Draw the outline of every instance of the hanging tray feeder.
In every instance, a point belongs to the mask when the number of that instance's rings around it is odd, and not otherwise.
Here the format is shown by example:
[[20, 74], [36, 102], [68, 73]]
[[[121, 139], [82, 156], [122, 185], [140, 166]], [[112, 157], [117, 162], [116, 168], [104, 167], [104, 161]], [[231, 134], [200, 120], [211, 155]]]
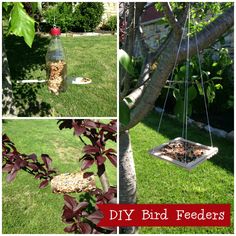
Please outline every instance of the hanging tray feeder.
[[149, 153], [160, 159], [170, 162], [178, 166], [180, 166], [189, 170], [193, 169], [195, 167], [213, 156], [218, 153], [218, 149], [217, 147], [213, 147], [207, 146], [178, 137], [153, 149], [150, 150]]
[[70, 173], [64, 173], [56, 176], [51, 180], [51, 184], [52, 192], [55, 193], [64, 193], [83, 192], [88, 192], [96, 188], [95, 184], [95, 180], [94, 175], [92, 175], [86, 178], [83, 178], [83, 172], [78, 172], [80, 173], [74, 173], [68, 174]]

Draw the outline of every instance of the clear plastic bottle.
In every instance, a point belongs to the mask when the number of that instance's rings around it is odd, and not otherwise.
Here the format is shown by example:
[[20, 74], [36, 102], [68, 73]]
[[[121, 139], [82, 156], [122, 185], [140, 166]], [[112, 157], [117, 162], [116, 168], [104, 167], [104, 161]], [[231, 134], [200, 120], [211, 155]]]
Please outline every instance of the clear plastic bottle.
[[46, 66], [47, 82], [49, 91], [57, 95], [61, 92], [65, 92], [67, 85], [67, 67], [65, 55], [60, 38], [60, 34], [61, 34], [60, 28], [54, 27], [53, 27], [50, 32], [52, 36], [52, 38], [50, 42], [46, 56]]

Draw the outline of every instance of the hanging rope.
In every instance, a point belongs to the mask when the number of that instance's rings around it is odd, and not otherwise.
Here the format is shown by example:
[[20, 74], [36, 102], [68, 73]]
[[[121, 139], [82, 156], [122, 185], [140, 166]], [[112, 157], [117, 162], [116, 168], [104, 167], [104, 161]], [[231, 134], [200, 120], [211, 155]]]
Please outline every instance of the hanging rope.
[[[190, 62], [189, 57], [189, 48], [190, 30], [190, 4], [189, 2], [188, 20], [187, 37], [187, 47], [186, 64], [186, 69], [185, 82], [185, 86], [184, 103], [183, 121], [182, 136], [186, 141], [188, 137], [187, 129], [188, 131], [188, 96], [189, 98], [188, 90], [189, 72], [189, 66]], [[184, 151], [185, 164], [187, 161], [187, 144], [188, 143], [184, 142], [184, 147], [185, 153]]]
[[[175, 61], [173, 69], [171, 75], [170, 81], [172, 82], [174, 77], [174, 71], [176, 67], [178, 59], [181, 46], [183, 40], [184, 32], [185, 34], [184, 30], [183, 30], [180, 41], [177, 52]], [[167, 92], [164, 102], [163, 107], [160, 118], [157, 131], [159, 132], [160, 130], [161, 125], [163, 117], [165, 110], [166, 105], [170, 90], [170, 85], [167, 90]], [[186, 17], [183, 29], [185, 29], [188, 17], [187, 15]]]
[[[189, 55], [190, 33], [190, 2], [189, 4], [189, 8], [188, 13], [186, 17], [184, 25], [184, 29], [186, 29], [187, 19], [188, 21], [187, 33], [187, 37], [186, 68], [186, 72], [185, 77], [184, 84], [184, 99], [183, 118], [182, 137], [187, 140], [188, 138], [188, 112], [189, 90], [189, 86], [187, 85], [192, 84], [191, 80], [189, 83], [189, 70], [190, 62]], [[210, 138], [211, 145], [213, 148], [213, 144], [211, 130], [209, 118], [209, 112], [208, 112], [206, 96], [204, 86], [203, 75], [201, 67], [200, 56], [199, 48], [198, 45], [198, 41], [196, 31], [195, 34], [195, 41], [197, 50], [197, 54], [199, 67], [201, 82], [201, 87], [203, 91], [204, 103], [207, 121], [208, 126], [208, 130]], [[180, 41], [175, 61], [170, 80], [168, 80], [168, 83], [175, 83], [175, 81], [173, 81], [174, 75], [174, 71], [177, 64], [178, 59], [181, 46], [182, 43], [185, 30], [183, 30]], [[157, 131], [159, 132], [163, 118], [164, 113], [171, 86], [168, 86], [168, 88], [166, 96], [164, 102], [163, 107], [160, 118]], [[186, 152], [185, 153], [185, 163], [186, 161]], [[194, 25], [195, 27], [195, 23], [194, 21]], [[186, 146], [185, 149], [186, 150]]]
[[[212, 138], [211, 129], [209, 118], [209, 115], [207, 105], [206, 96], [204, 86], [204, 84], [202, 72], [200, 58], [200, 54], [198, 44], [197, 34], [195, 31], [195, 41], [197, 49], [197, 54], [199, 67], [201, 82], [201, 87], [203, 92], [204, 102], [205, 109], [207, 121], [208, 127], [208, 131], [210, 139], [211, 145], [212, 148], [213, 146], [213, 142]], [[195, 22], [194, 23], [195, 25]]]
[[187, 45], [186, 66], [185, 83], [184, 103], [183, 120], [182, 137], [186, 139], [187, 141], [187, 136], [188, 136], [187, 132], [188, 124], [188, 96], [189, 98], [188, 89], [189, 71], [189, 66], [190, 62], [189, 57], [189, 50], [190, 26], [190, 5], [189, 3], [188, 20], [187, 37]]

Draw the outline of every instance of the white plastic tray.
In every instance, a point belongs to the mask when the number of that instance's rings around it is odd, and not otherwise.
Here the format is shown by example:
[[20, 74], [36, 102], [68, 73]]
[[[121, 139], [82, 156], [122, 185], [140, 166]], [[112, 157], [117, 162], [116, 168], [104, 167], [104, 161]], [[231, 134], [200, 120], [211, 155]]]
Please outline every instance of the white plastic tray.
[[[203, 145], [198, 143], [183, 139], [183, 138], [180, 137], [170, 140], [170, 141], [152, 149], [149, 152], [150, 154], [162, 160], [164, 160], [172, 163], [176, 165], [184, 168], [190, 170], [192, 169], [201, 163], [205, 161], [218, 153], [218, 148], [216, 147], [212, 147]], [[207, 150], [204, 150], [205, 153], [201, 156], [197, 158], [193, 161], [186, 163], [179, 161], [174, 159], [169, 156], [161, 154], [161, 148], [175, 141], [182, 141], [199, 146]]]
[[[85, 84], [89, 84], [93, 81], [89, 78], [81, 77], [75, 77], [77, 78], [73, 78], [71, 81], [71, 84], [77, 84], [75, 85]], [[85, 80], [87, 81], [84, 81]]]

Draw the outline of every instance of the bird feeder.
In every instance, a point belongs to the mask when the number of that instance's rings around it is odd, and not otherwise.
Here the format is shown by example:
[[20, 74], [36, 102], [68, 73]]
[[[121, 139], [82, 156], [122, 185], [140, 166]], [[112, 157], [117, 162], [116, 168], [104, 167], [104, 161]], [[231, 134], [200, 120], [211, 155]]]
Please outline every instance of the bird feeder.
[[60, 35], [61, 33], [60, 28], [54, 27], [53, 27], [50, 32], [52, 38], [49, 45], [46, 56], [46, 66], [47, 82], [49, 91], [57, 95], [61, 92], [65, 92], [67, 85], [67, 64], [66, 62], [64, 50], [60, 39]]
[[162, 160], [164, 160], [186, 169], [190, 170], [197, 166], [201, 163], [209, 159], [214, 155], [218, 153], [218, 149], [217, 147], [213, 147], [207, 146], [178, 137], [153, 149], [150, 150], [149, 153], [154, 156]]
[[92, 175], [86, 178], [83, 177], [84, 173], [82, 172], [78, 172], [80, 173], [74, 173], [68, 174], [70, 173], [66, 173], [59, 175], [55, 176], [51, 181], [51, 186], [53, 194], [54, 193], [70, 193], [77, 192], [75, 193], [82, 192], [87, 192], [91, 191], [96, 188], [95, 184], [95, 180], [94, 175]]

